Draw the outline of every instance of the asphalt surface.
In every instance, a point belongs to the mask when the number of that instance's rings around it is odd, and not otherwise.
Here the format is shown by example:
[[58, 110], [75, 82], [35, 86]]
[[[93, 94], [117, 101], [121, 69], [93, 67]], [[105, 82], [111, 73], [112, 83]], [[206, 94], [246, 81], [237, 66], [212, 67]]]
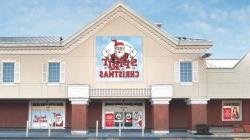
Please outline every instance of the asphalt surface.
[[[153, 137], [149, 138], [140, 138], [136, 137], [138, 138], [63, 138], [63, 140], [81, 140], [79, 139], [84, 140], [250, 140], [250, 138], [151, 138]], [[22, 139], [33, 140], [45, 140], [45, 138], [24, 138]], [[8, 139], [15, 140], [20, 140], [20, 137], [19, 139], [11, 138], [0, 138], [2, 140], [10, 140]], [[58, 139], [62, 140], [62, 138], [46, 138], [49, 140], [60, 140]]]
[[[0, 128], [0, 140], [18, 140], [22, 139], [35, 140], [47, 140], [45, 139], [52, 140], [105, 140], [250, 140], [250, 134], [248, 133], [225, 133], [218, 135], [219, 134], [209, 135], [196, 135], [185, 132], [179, 131], [181, 132], [175, 131], [174, 131], [167, 135], [162, 135], [158, 136], [154, 135], [149, 131], [145, 131], [145, 137], [141, 137], [141, 133], [140, 131], [132, 130], [123, 130], [122, 137], [118, 137], [118, 131], [116, 130], [101, 130], [98, 138], [95, 138], [95, 131], [90, 130], [88, 134], [83, 136], [77, 136], [71, 135], [70, 131], [68, 130], [52, 130], [51, 133], [51, 137], [48, 137], [48, 133], [47, 130], [30, 130], [30, 132], [29, 137], [25, 137], [25, 130], [1, 130]], [[233, 138], [235, 137], [242, 137], [240, 138]]]

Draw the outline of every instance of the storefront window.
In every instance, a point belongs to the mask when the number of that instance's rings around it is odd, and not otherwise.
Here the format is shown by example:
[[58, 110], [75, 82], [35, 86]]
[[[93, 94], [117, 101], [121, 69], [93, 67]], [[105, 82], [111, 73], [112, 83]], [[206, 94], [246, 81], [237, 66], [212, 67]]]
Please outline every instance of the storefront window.
[[144, 116], [145, 118], [143, 111], [144, 113], [144, 105], [141, 103], [120, 103], [122, 104], [116, 103], [105, 103], [104, 106], [104, 127], [108, 129], [119, 128], [119, 124], [123, 129], [129, 128], [127, 129], [140, 129], [142, 128], [144, 124], [143, 125]]
[[50, 125], [51, 128], [64, 128], [65, 124], [65, 107], [64, 103], [32, 103], [31, 106], [31, 122], [32, 128], [37, 128], [39, 129], [46, 128]]
[[242, 102], [240, 101], [222, 101], [222, 121], [241, 121], [242, 119]]

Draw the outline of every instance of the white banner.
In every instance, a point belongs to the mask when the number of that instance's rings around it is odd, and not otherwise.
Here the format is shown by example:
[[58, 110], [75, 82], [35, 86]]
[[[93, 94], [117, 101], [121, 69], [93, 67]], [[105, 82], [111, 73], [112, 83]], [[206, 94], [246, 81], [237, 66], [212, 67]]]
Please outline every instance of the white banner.
[[105, 36], [100, 36], [96, 37], [96, 48], [97, 52], [96, 57], [96, 77], [97, 81], [138, 81], [142, 80], [143, 76], [143, 54], [142, 37], [136, 36], [119, 36], [115, 37]]

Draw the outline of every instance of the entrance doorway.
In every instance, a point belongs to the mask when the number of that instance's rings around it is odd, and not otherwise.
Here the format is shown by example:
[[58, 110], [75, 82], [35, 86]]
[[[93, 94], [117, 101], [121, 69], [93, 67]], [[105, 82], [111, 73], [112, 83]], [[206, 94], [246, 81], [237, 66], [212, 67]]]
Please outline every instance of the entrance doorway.
[[105, 100], [107, 101], [103, 101], [102, 110], [103, 110], [102, 117], [102, 128], [105, 129], [117, 129], [120, 127], [119, 126], [123, 129], [140, 129], [145, 126], [145, 121], [144, 123], [145, 117], [145, 105], [144, 101], [138, 100]]

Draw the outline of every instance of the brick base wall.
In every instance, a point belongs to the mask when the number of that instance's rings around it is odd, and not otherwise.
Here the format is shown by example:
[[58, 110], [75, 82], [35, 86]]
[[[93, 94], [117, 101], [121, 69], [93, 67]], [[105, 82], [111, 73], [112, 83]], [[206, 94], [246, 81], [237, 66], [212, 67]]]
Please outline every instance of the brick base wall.
[[24, 100], [4, 100], [0, 101], [0, 127], [3, 128], [25, 128], [26, 126], [26, 122], [28, 119], [29, 104], [28, 101]]
[[174, 99], [170, 102], [169, 107], [169, 125], [170, 129], [187, 129], [188, 127], [188, 117], [184, 117], [184, 116], [188, 116], [188, 107], [184, 99], [180, 99], [174, 100]]
[[92, 103], [91, 101], [88, 107], [88, 128], [91, 129], [95, 129], [96, 127], [96, 120], [98, 120], [98, 125], [100, 129], [102, 126], [102, 102], [94, 101]]
[[88, 121], [87, 123], [88, 118], [87, 117], [88, 109], [88, 105], [84, 104], [72, 104], [71, 109], [72, 107], [71, 113], [72, 111], [71, 120], [71, 130], [82, 131], [82, 130], [86, 130], [88, 129], [87, 126]]
[[207, 109], [207, 116], [208, 124], [212, 126], [230, 126], [235, 124], [250, 123], [250, 99], [246, 99], [242, 100], [242, 121], [222, 121], [222, 100], [217, 99], [213, 99], [208, 102]]
[[168, 131], [169, 129], [169, 105], [167, 104], [156, 104], [152, 105], [152, 129], [155, 131]]

